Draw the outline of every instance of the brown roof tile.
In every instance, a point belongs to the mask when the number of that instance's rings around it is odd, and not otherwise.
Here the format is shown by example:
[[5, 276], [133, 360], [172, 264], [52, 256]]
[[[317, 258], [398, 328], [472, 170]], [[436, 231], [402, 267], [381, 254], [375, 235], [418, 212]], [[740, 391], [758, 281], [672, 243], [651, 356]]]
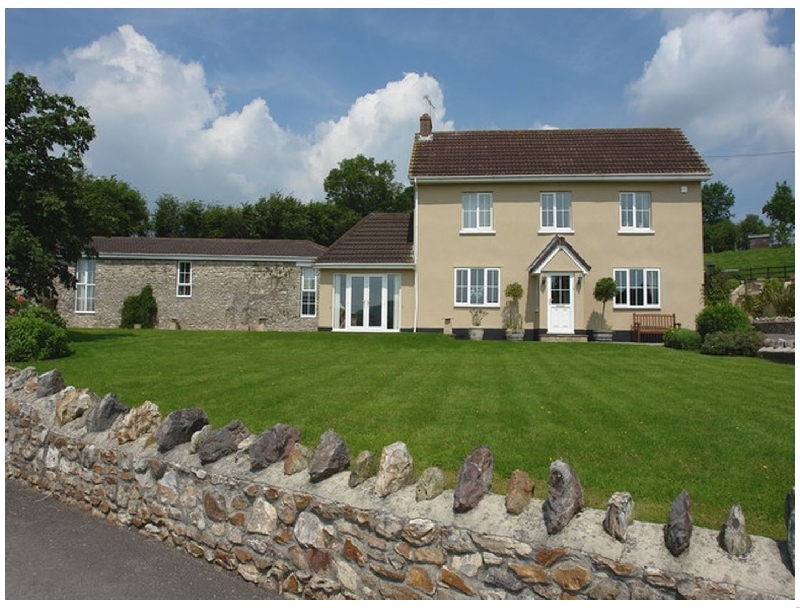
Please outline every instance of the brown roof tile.
[[328, 248], [327, 252], [318, 258], [317, 263], [379, 263], [392, 264], [413, 262], [413, 228], [412, 215], [408, 213], [372, 213], [360, 221]]
[[118, 254], [135, 257], [136, 255], [153, 256], [207, 256], [236, 258], [245, 257], [284, 258], [289, 257], [315, 258], [327, 251], [325, 247], [306, 240], [225, 239], [197, 238], [123, 237], [94, 237], [93, 243], [99, 254]]
[[413, 146], [408, 177], [524, 176], [547, 175], [585, 175], [710, 173], [710, 169], [679, 128], [622, 128], [618, 129], [467, 131], [435, 132], [428, 138], [417, 137]]

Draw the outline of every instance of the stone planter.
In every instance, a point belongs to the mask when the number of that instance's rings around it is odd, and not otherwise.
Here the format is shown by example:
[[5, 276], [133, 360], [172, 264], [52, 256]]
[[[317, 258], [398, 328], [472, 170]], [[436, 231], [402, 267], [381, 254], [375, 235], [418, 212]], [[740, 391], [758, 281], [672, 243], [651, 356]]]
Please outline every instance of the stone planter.
[[469, 340], [483, 340], [484, 330], [482, 327], [472, 327], [468, 329], [469, 333]]
[[523, 341], [524, 337], [524, 329], [505, 329], [505, 337], [507, 341]]
[[593, 340], [600, 342], [613, 342], [613, 330], [598, 330], [593, 332]]

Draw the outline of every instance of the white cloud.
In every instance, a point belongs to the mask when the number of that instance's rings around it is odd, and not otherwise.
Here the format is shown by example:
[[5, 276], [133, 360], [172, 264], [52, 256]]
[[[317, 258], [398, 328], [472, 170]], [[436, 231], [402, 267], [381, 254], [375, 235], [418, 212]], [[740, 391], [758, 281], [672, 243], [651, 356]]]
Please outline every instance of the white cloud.
[[748, 11], [736, 14], [720, 11], [698, 13], [688, 17], [684, 25], [672, 29], [662, 37], [658, 49], [645, 67], [642, 76], [628, 87], [630, 104], [642, 122], [657, 125], [679, 126], [685, 129], [697, 147], [708, 150], [721, 148], [754, 151], [790, 150], [794, 148], [794, 48], [773, 45], [770, 41], [769, 14], [765, 11]]
[[236, 203], [255, 200], [276, 190], [295, 195], [303, 201], [324, 199], [323, 179], [340, 160], [360, 154], [396, 162], [396, 180], [405, 181], [413, 135], [418, 130], [420, 114], [428, 108], [423, 96], [428, 95], [435, 107], [433, 114], [435, 130], [452, 130], [452, 122], [446, 121], [442, 89], [434, 77], [412, 73], [354, 101], [346, 115], [318, 125], [312, 134], [296, 134], [276, 123], [265, 100], [256, 98], [237, 111], [225, 111], [223, 91], [211, 91], [201, 64], [181, 61], [160, 51], [146, 38], [127, 25], [85, 47], [67, 53], [65, 59], [46, 67], [44, 71], [62, 70], [59, 80], [67, 82], [66, 92], [88, 108], [97, 133], [86, 159], [89, 170], [98, 175], [116, 175], [141, 191], [150, 202], [166, 191], [184, 200], [194, 198], [209, 202]]

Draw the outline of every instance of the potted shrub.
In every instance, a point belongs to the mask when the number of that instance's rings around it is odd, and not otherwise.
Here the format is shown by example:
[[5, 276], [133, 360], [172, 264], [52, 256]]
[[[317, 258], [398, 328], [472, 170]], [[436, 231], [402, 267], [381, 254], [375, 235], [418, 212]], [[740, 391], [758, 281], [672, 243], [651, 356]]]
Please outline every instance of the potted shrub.
[[469, 338], [472, 340], [483, 340], [484, 329], [481, 326], [482, 320], [488, 313], [484, 310], [479, 308], [471, 308], [470, 312], [472, 320], [472, 326], [469, 330]]
[[522, 341], [524, 336], [523, 320], [522, 316], [519, 312], [519, 301], [522, 297], [524, 292], [522, 286], [517, 282], [513, 282], [506, 287], [505, 291], [505, 295], [510, 301], [507, 306], [507, 310], [504, 321], [506, 339], [512, 341]]
[[613, 338], [612, 326], [606, 322], [605, 315], [605, 309], [606, 303], [615, 297], [616, 293], [616, 284], [613, 278], [609, 277], [605, 277], [598, 280], [594, 288], [593, 294], [595, 299], [602, 303], [602, 327], [594, 332], [594, 339], [597, 341], [611, 342]]

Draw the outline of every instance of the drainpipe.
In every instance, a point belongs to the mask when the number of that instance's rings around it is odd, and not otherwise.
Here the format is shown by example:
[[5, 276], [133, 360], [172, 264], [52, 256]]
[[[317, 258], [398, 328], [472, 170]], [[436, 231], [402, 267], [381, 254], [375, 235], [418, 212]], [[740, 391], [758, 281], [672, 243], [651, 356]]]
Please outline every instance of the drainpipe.
[[418, 271], [418, 224], [419, 220], [418, 209], [418, 195], [417, 178], [413, 178], [414, 190], [414, 206], [413, 219], [414, 223], [413, 232], [413, 248], [414, 270], [414, 313], [413, 332], [417, 334], [418, 324], [419, 296]]

